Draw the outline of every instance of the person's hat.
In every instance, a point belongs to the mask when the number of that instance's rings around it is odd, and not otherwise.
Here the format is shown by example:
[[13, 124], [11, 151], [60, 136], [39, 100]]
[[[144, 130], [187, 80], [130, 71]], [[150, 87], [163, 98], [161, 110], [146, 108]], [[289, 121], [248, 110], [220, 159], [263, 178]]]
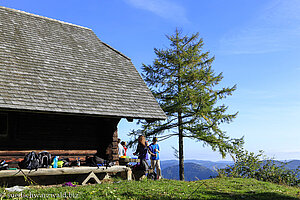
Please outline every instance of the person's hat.
[[153, 141], [158, 141], [157, 137], [155, 137], [154, 136]]

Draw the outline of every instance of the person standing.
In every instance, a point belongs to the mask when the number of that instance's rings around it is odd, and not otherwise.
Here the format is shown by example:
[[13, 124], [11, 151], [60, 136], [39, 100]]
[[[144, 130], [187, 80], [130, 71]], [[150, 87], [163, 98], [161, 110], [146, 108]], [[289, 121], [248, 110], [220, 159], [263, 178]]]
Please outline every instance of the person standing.
[[138, 145], [136, 150], [137, 151], [132, 154], [134, 155], [138, 155], [138, 159], [140, 159], [140, 165], [142, 169], [146, 172], [148, 169], [148, 162], [147, 164], [148, 156], [148, 152], [152, 155], [148, 147], [148, 143], [146, 141], [145, 137], [141, 135], [138, 138]]
[[153, 170], [156, 168], [157, 178], [160, 179], [161, 179], [161, 172], [159, 156], [160, 150], [158, 143], [157, 144], [158, 139], [155, 137], [154, 136], [152, 143], [149, 147], [150, 151], [152, 152], [151, 157], [151, 166]]
[[124, 156], [125, 152], [124, 148], [121, 144], [121, 139], [118, 138], [118, 151], [119, 157]]
[[127, 150], [128, 148], [126, 146], [126, 142], [124, 141], [122, 141], [121, 144], [123, 146], [124, 150], [124, 156], [127, 156], [126, 152], [127, 154]]

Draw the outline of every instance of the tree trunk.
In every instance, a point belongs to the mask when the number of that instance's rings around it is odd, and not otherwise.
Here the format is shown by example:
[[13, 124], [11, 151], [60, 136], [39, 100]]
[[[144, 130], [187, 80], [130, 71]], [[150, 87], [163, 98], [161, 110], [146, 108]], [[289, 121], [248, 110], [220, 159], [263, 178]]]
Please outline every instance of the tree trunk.
[[[183, 100], [179, 99], [179, 103], [178, 118], [178, 124], [179, 142], [179, 174], [180, 180], [184, 181], [184, 165], [183, 146], [183, 136], [182, 117], [182, 101]], [[181, 98], [181, 64], [179, 59], [179, 61], [177, 79], [178, 92], [179, 98]], [[177, 52], [177, 58], [179, 58], [180, 57], [179, 52], [179, 33], [177, 29], [176, 30], [176, 41], [177, 49], [176, 54]]]
[[184, 181], [184, 164], [183, 147], [183, 137], [182, 120], [181, 113], [178, 113], [178, 124], [179, 140], [179, 174], [180, 180]]

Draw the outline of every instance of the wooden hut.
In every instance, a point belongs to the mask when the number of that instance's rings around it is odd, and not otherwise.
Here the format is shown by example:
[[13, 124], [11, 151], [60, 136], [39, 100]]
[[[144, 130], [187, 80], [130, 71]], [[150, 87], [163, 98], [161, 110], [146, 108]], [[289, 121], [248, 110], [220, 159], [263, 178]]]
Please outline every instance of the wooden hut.
[[81, 156], [93, 153], [97, 151], [104, 156], [106, 148], [109, 144], [113, 144], [113, 160], [118, 161], [117, 137], [118, 139], [117, 126], [121, 118], [155, 120], [166, 119], [165, 114], [142, 79], [129, 58], [100, 40], [91, 29], [76, 25], [0, 6], [0, 159], [10, 159], [23, 157], [26, 153], [32, 150], [47, 150], [56, 155], [75, 156]]

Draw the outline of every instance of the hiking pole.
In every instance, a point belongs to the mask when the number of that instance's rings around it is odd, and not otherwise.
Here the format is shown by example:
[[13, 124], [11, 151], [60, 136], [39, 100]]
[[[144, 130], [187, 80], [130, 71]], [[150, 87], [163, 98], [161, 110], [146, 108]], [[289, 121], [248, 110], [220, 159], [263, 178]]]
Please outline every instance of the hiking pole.
[[201, 183], [189, 196], [188, 199], [190, 199], [191, 195], [195, 193], [200, 187], [201, 186], [206, 183], [205, 182]]

